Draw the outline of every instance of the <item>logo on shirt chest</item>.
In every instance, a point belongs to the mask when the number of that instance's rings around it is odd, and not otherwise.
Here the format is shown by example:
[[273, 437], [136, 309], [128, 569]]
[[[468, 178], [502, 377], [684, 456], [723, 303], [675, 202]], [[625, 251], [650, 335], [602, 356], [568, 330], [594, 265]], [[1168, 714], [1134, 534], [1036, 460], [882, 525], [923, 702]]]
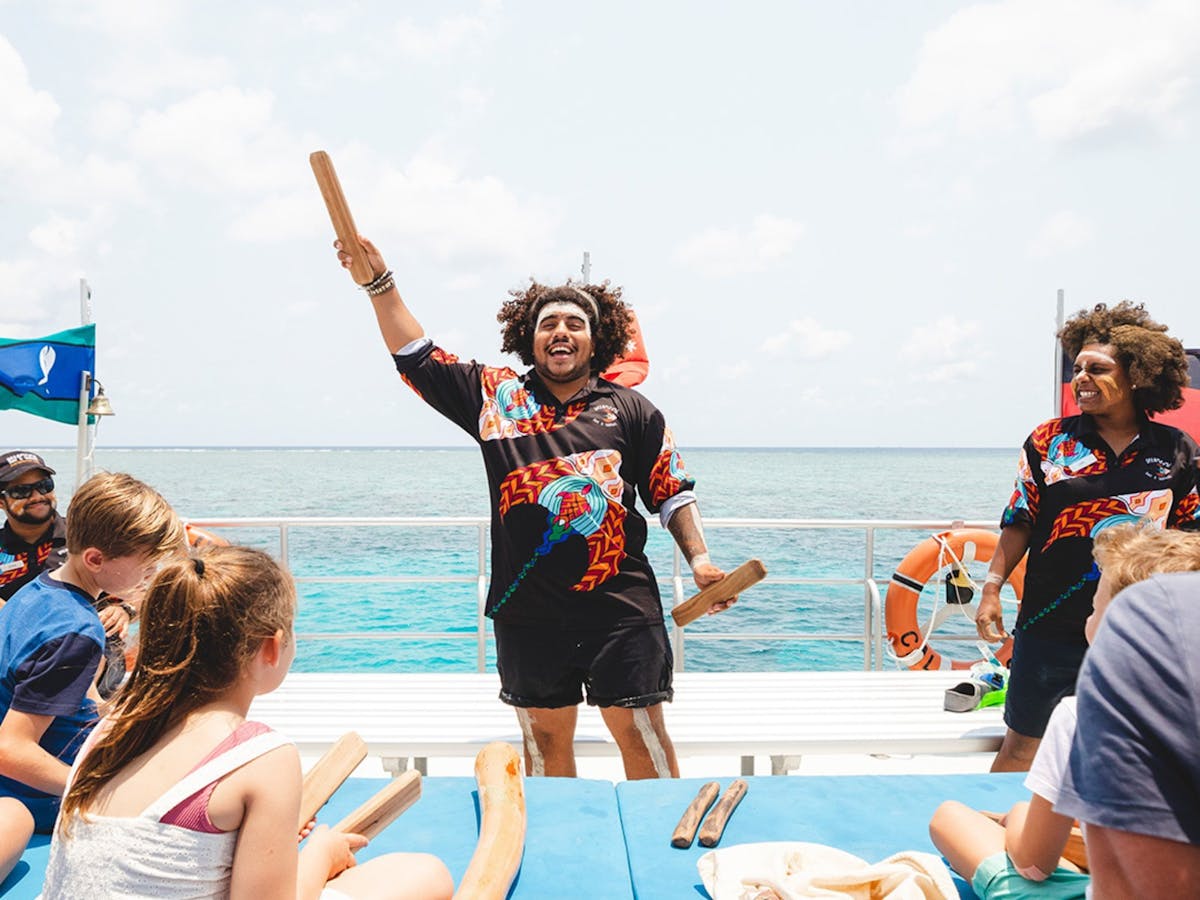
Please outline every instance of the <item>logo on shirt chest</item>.
[[1172, 465], [1170, 461], [1156, 456], [1149, 456], [1144, 459], [1146, 467], [1146, 473], [1148, 477], [1161, 481], [1165, 481], [1170, 479], [1172, 472]]
[[618, 423], [618, 416], [617, 409], [613, 405], [606, 403], [596, 403], [589, 411], [593, 423], [608, 427], [615, 427]]

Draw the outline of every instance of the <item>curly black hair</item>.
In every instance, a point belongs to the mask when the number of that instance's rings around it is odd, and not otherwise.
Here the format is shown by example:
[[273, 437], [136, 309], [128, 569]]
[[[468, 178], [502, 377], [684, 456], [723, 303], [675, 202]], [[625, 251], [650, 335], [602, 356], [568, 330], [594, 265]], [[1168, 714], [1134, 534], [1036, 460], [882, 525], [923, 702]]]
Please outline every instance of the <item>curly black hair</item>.
[[502, 326], [502, 351], [516, 353], [524, 364], [533, 365], [533, 337], [537, 314], [545, 304], [557, 301], [580, 303], [582, 299], [577, 292], [582, 291], [594, 300], [598, 311], [598, 321], [593, 310], [587, 310], [592, 327], [593, 349], [591, 369], [594, 374], [604, 371], [624, 352], [632, 330], [632, 312], [621, 298], [621, 287], [611, 287], [608, 281], [598, 284], [583, 284], [568, 280], [564, 285], [548, 286], [534, 281], [524, 290], [512, 290], [497, 315], [497, 320]]
[[1135, 388], [1134, 405], [1148, 415], [1178, 408], [1183, 402], [1182, 390], [1190, 384], [1187, 356], [1180, 341], [1167, 335], [1167, 327], [1153, 320], [1142, 304], [1124, 300], [1110, 308], [1104, 303], [1097, 304], [1090, 310], [1081, 310], [1066, 322], [1057, 334], [1068, 357], [1073, 360], [1086, 344], [1111, 344], [1119, 363], [1124, 366]]

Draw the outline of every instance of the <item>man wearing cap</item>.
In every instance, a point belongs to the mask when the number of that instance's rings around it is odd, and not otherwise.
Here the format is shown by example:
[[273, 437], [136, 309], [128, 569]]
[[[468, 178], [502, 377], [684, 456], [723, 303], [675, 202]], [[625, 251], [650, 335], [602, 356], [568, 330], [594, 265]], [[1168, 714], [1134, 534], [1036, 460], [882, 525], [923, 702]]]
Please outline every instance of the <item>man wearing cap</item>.
[[[598, 377], [628, 345], [631, 315], [618, 289], [605, 284], [532, 285], [511, 295], [497, 316], [502, 325], [502, 351], [516, 353], [530, 369], [522, 375], [509, 368], [463, 361], [433, 344], [401, 298], [378, 250], [366, 239], [352, 251], [365, 255], [377, 277], [363, 287], [372, 299], [380, 330], [402, 378], [425, 402], [467, 432], [482, 450], [491, 503], [491, 581], [485, 612], [493, 621], [502, 701], [515, 708], [523, 737], [528, 774], [575, 776], [574, 737], [578, 706], [584, 698], [598, 708], [622, 755], [627, 779], [678, 776], [678, 765], [663, 719], [663, 703], [672, 700], [672, 657], [657, 580], [644, 552], [648, 525], [635, 506], [637, 496], [671, 533], [701, 589], [725, 577], [709, 558], [694, 493], [662, 413], [640, 393]], [[727, 609], [733, 599], [712, 604], [709, 613]], [[352, 256], [343, 250], [338, 259], [348, 268]]]
[[[7, 518], [0, 530], [0, 607], [41, 572], [58, 569], [66, 560], [66, 519], [56, 511], [55, 472], [39, 454], [26, 450], [13, 450], [0, 455], [0, 507]], [[106, 663], [98, 686], [103, 697], [110, 696], [125, 675], [124, 651], [127, 630], [136, 613], [135, 607], [116, 597], [104, 596], [97, 601], [98, 614], [107, 636], [105, 652]]]
[[66, 559], [66, 519], [57, 513], [54, 479], [55, 470], [48, 465], [41, 456], [30, 451], [16, 450], [0, 455], [0, 507], [5, 515], [5, 523], [0, 529], [0, 601], [7, 601], [18, 590], [41, 572], [57, 569]]

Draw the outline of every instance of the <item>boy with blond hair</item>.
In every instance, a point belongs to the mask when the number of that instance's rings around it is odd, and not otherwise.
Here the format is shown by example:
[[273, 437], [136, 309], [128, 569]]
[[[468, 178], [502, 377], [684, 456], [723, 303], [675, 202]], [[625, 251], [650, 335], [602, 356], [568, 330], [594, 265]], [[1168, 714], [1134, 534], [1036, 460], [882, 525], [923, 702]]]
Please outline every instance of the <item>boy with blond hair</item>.
[[[983, 900], [991, 898], [1052, 897], [1058, 900], [1084, 898], [1090, 878], [1060, 860], [1073, 824], [1072, 817], [1056, 810], [1060, 798], [1072, 795], [1066, 776], [1076, 725], [1076, 698], [1068, 695], [1055, 707], [1025, 783], [1032, 793], [1031, 800], [1016, 803], [1000, 823], [956, 801], [946, 801], [936, 811], [930, 825], [931, 839], [957, 872], [969, 879], [976, 894]], [[1157, 574], [1200, 571], [1200, 534], [1177, 530], [1162, 530], [1136, 525], [1121, 525], [1102, 530], [1094, 539], [1093, 555], [1100, 572], [1091, 614], [1085, 624], [1085, 636], [1091, 644], [1114, 595]]]
[[[52, 827], [71, 764], [83, 739], [98, 718], [94, 680], [104, 656], [105, 631], [92, 604], [101, 593], [121, 595], [133, 590], [150, 577], [164, 558], [185, 549], [184, 526], [165, 500], [149, 486], [124, 473], [100, 473], [83, 483], [70, 503], [67, 522], [68, 560], [54, 572], [44, 572], [17, 592], [0, 611], [0, 798], [16, 798], [31, 811], [37, 831], [48, 833]], [[11, 856], [12, 847], [0, 846], [0, 862]], [[0, 843], [17, 839], [0, 829]]]

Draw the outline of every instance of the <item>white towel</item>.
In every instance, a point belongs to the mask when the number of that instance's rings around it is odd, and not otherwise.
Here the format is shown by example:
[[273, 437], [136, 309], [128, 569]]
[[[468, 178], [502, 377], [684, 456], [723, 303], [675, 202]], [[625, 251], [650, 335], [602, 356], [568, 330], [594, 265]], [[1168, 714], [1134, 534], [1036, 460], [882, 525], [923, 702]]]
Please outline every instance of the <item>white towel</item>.
[[838, 849], [819, 844], [796, 842], [771, 842], [736, 845], [711, 851], [700, 858], [697, 865], [703, 884], [713, 900], [895, 900], [957, 900], [958, 894], [950, 874], [940, 857], [928, 853], [913, 851], [897, 853], [875, 864]]

